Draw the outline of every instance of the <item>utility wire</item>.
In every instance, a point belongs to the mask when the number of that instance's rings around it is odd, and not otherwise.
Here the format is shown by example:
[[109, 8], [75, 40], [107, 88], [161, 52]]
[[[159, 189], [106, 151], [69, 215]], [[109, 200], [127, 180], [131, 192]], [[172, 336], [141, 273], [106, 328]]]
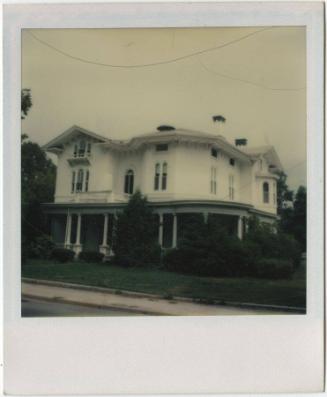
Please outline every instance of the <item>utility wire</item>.
[[278, 91], [298, 91], [305, 90], [306, 87], [296, 88], [275, 88], [261, 84], [253, 82], [253, 81], [243, 79], [224, 74], [220, 72], [209, 69], [201, 60], [198, 56], [197, 59], [203, 68], [208, 72], [219, 76], [225, 78], [241, 82], [248, 84], [265, 89], [265, 90]]
[[218, 50], [246, 39], [264, 31], [274, 29], [273, 27], [267, 27], [250, 33], [239, 38], [228, 42], [221, 45], [198, 51], [185, 55], [168, 60], [151, 63], [143, 64], [125, 65], [127, 64], [117, 65], [97, 62], [78, 57], [61, 50], [54, 46], [39, 38], [34, 34], [27, 30], [26, 31], [36, 40], [44, 45], [61, 54], [72, 59], [82, 62], [95, 65], [113, 68], [136, 68], [149, 67], [161, 65], [168, 64], [176, 62], [192, 57], [214, 51]]

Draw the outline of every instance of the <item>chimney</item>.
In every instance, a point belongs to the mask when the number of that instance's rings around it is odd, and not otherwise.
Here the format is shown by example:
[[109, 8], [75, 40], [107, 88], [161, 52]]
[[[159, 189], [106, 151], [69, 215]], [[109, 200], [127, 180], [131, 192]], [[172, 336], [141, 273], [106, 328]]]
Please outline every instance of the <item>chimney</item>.
[[247, 144], [247, 139], [243, 138], [237, 138], [239, 139], [235, 139], [235, 145], [238, 146], [246, 146]]

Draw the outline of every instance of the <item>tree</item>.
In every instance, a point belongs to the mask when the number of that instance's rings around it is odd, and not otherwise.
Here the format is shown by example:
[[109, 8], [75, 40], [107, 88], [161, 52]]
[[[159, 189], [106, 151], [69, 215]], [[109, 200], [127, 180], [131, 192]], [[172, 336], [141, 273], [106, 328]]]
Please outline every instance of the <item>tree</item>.
[[300, 186], [297, 191], [294, 202], [293, 223], [293, 233], [295, 237], [300, 244], [303, 251], [306, 251], [306, 208], [307, 192], [305, 186]]
[[285, 208], [285, 203], [289, 201], [293, 201], [293, 191], [289, 190], [289, 188], [286, 182], [287, 178], [287, 175], [283, 172], [282, 171], [278, 173], [277, 188], [277, 212], [280, 216], [281, 214]]
[[158, 235], [158, 223], [150, 207], [146, 198], [138, 191], [130, 197], [129, 201], [123, 211], [117, 217], [113, 242], [113, 250], [115, 254], [115, 262], [120, 265], [127, 266], [139, 266], [141, 267], [159, 264], [160, 260], [161, 249], [157, 243]]
[[[41, 204], [45, 202], [49, 202], [53, 201], [56, 171], [56, 167], [51, 160], [47, 158], [45, 153], [38, 144], [27, 140], [28, 136], [23, 133], [21, 145], [21, 205], [23, 258], [29, 255], [32, 246], [35, 245], [37, 240], [43, 237], [47, 234], [47, 229], [46, 218], [41, 208]], [[26, 116], [31, 105], [31, 95], [30, 90], [22, 90], [22, 100], [21, 104], [22, 120]]]
[[29, 89], [22, 89], [21, 92], [21, 119], [25, 119], [26, 115], [27, 117], [28, 112], [32, 106], [31, 90]]

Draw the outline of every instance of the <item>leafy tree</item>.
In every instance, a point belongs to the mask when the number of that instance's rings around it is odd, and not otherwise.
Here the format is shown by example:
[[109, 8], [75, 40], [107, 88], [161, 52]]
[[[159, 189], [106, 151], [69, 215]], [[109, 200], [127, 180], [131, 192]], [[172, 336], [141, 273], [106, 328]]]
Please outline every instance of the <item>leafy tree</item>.
[[[56, 167], [51, 160], [47, 158], [45, 153], [38, 144], [28, 140], [28, 136], [23, 133], [21, 147], [21, 206], [23, 259], [30, 254], [37, 251], [42, 252], [40, 245], [44, 246], [43, 242], [46, 241], [47, 228], [46, 219], [41, 207], [41, 203], [53, 201], [56, 171]], [[30, 90], [22, 90], [21, 103], [22, 119], [24, 119], [23, 115], [27, 115], [28, 110], [31, 106], [31, 95]]]
[[25, 119], [26, 115], [27, 117], [28, 112], [32, 106], [31, 90], [29, 89], [22, 89], [21, 92], [21, 119]]
[[281, 214], [284, 208], [284, 206], [285, 202], [289, 201], [293, 201], [293, 191], [289, 190], [289, 188], [286, 182], [287, 178], [287, 175], [283, 172], [279, 172], [278, 175], [279, 177], [277, 181], [277, 210], [278, 214]]
[[158, 224], [150, 206], [149, 208], [147, 199], [138, 191], [131, 196], [129, 202], [121, 213], [117, 217], [113, 243], [113, 248], [115, 255], [115, 263], [125, 266], [147, 266], [159, 264], [161, 250], [157, 243], [158, 229]]

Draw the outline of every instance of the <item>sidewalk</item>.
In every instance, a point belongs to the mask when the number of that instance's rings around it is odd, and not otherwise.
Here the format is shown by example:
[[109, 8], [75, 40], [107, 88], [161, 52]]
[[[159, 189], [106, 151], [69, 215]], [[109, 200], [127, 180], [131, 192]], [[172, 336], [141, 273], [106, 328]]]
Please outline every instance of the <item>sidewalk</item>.
[[285, 311], [258, 309], [250, 309], [248, 308], [201, 304], [185, 300], [171, 300], [160, 298], [154, 295], [148, 295], [130, 292], [117, 293], [99, 288], [62, 283], [37, 280], [32, 280], [24, 279], [22, 282], [22, 296], [30, 297], [60, 302], [68, 302], [82, 305], [113, 308], [139, 312], [145, 314], [170, 315], [226, 315], [281, 314], [285, 314]]

